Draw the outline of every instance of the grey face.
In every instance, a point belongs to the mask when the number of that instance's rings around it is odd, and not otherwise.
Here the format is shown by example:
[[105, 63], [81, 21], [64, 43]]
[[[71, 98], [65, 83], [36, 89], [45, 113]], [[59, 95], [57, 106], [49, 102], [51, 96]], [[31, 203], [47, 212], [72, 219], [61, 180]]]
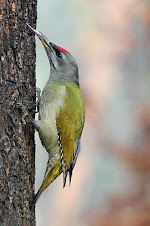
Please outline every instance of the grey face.
[[72, 56], [72, 55], [67, 52], [63, 51], [63, 49], [62, 48], [62, 52], [60, 47], [58, 47], [50, 42], [49, 41], [49, 46], [53, 47], [51, 48], [47, 48], [45, 45], [45, 49], [46, 51], [49, 59], [50, 65], [50, 70], [51, 72], [50, 79], [62, 81], [74, 82], [78, 84], [79, 82], [78, 73], [78, 69], [77, 64], [75, 60]]

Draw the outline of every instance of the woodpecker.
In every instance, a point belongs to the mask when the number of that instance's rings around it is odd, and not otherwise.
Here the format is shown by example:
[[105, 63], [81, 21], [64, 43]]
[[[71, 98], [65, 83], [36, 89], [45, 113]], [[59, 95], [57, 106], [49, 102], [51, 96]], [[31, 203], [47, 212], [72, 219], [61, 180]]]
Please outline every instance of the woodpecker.
[[38, 108], [39, 112], [38, 120], [34, 120], [34, 125], [39, 134], [40, 139], [42, 144], [45, 148], [48, 153], [48, 160], [44, 177], [42, 184], [35, 196], [33, 201], [32, 208], [34, 207], [38, 199], [43, 191], [63, 172], [63, 187], [65, 187], [67, 175], [69, 174], [69, 180], [71, 184], [72, 172], [76, 163], [80, 149], [80, 142], [82, 131], [84, 126], [85, 118], [85, 105], [82, 93], [80, 88], [79, 83], [78, 67], [76, 62], [72, 55], [66, 50], [52, 43], [39, 31], [34, 29], [28, 24], [27, 24], [30, 29], [36, 34], [42, 43], [46, 51], [49, 60], [50, 66], [50, 75], [48, 80], [41, 94]]

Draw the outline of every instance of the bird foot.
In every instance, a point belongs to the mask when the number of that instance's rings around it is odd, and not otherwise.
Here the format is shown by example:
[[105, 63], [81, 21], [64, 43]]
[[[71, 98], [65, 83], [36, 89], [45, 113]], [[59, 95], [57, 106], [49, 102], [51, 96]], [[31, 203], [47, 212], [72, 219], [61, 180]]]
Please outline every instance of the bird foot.
[[28, 115], [29, 117], [29, 114], [24, 105], [23, 104], [18, 102], [17, 104], [17, 108], [21, 111], [22, 117], [21, 118], [21, 122], [24, 124], [22, 125], [26, 125], [26, 123], [25, 119]]
[[38, 87], [36, 87], [36, 99], [37, 97], [36, 106], [37, 110], [36, 113], [40, 112], [39, 111], [39, 105], [41, 97], [41, 89]]

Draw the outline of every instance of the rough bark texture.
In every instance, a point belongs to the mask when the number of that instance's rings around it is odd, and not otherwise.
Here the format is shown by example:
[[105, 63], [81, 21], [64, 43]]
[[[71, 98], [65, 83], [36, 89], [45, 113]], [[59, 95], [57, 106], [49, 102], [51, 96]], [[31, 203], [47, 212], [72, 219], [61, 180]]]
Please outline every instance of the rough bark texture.
[[31, 122], [25, 126], [21, 123], [21, 115], [16, 107], [16, 103], [20, 102], [24, 104], [33, 118], [35, 113], [33, 113], [35, 101], [35, 40], [34, 36], [25, 23], [27, 22], [35, 28], [36, 20], [36, 11], [37, 1], [23, 0], [0, 0], [0, 225], [18, 226], [23, 225], [35, 225], [35, 213], [31, 213], [30, 208], [30, 203], [33, 198], [34, 190], [35, 168], [34, 163], [35, 157], [34, 130]]

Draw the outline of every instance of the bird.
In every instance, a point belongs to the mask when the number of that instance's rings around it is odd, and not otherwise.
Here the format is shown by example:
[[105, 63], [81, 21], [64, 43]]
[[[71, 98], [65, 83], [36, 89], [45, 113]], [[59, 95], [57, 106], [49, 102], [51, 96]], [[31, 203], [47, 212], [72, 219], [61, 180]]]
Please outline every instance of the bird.
[[50, 75], [48, 80], [43, 90], [38, 103], [38, 109], [39, 111], [38, 120], [33, 120], [34, 126], [38, 132], [42, 144], [45, 148], [48, 153], [48, 160], [45, 173], [42, 184], [35, 196], [32, 203], [32, 209], [34, 208], [37, 201], [44, 190], [63, 172], [63, 188], [66, 184], [67, 175], [69, 175], [69, 185], [71, 182], [73, 169], [74, 169], [80, 150], [81, 137], [85, 121], [85, 103], [82, 92], [79, 85], [79, 80], [78, 67], [76, 62], [73, 56], [68, 51], [61, 47], [54, 44], [48, 40], [48, 38], [39, 31], [33, 28], [28, 24], [27, 24], [30, 29], [34, 32], [40, 40], [45, 48], [50, 65]]

